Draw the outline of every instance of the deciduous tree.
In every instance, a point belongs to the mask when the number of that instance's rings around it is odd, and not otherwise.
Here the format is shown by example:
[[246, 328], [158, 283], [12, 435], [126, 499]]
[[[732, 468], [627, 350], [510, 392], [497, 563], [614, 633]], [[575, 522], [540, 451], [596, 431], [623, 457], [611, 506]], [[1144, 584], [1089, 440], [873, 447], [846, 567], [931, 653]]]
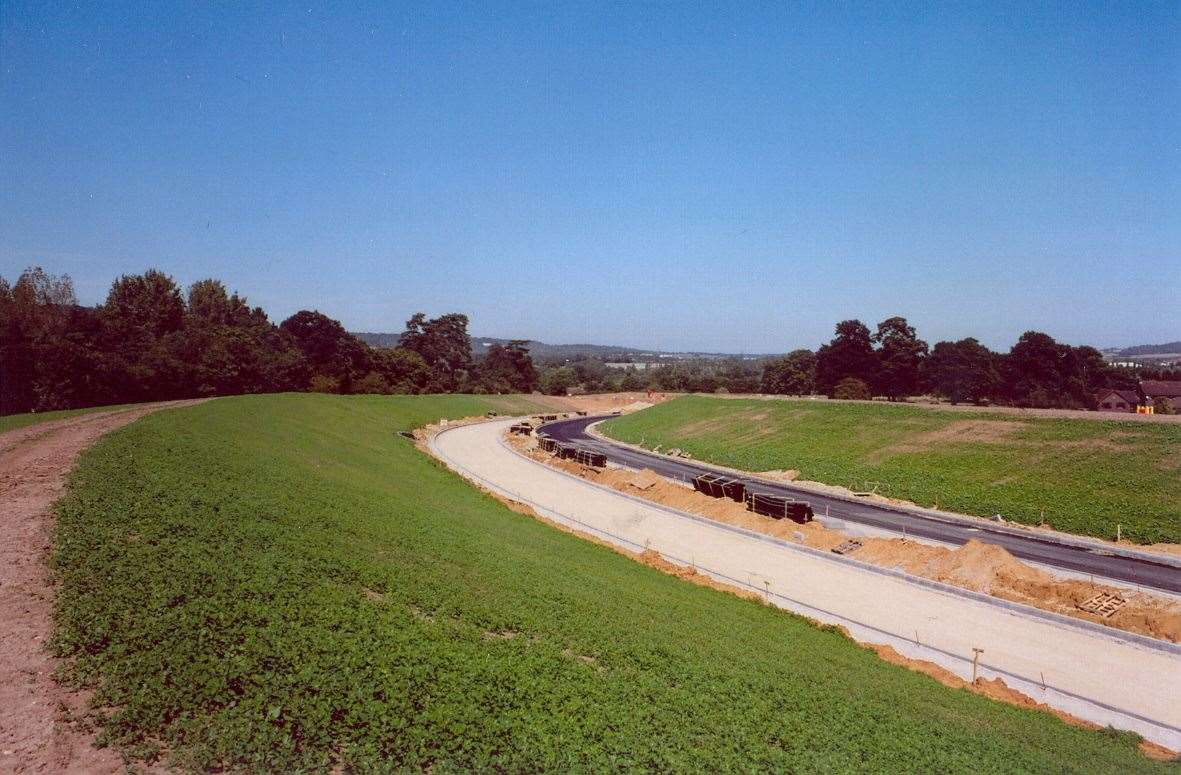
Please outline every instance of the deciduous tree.
[[847, 320], [837, 324], [834, 339], [819, 349], [817, 355], [816, 384], [821, 392], [832, 395], [837, 383], [847, 377], [853, 377], [867, 384], [872, 383], [878, 366], [869, 329], [858, 320]]
[[416, 313], [407, 321], [405, 332], [401, 335], [400, 346], [418, 353], [432, 370], [433, 378], [430, 392], [451, 392], [464, 382], [472, 365], [470, 338], [467, 331], [468, 319], [466, 315], [453, 313], [428, 320], [423, 313]]
[[896, 316], [887, 319], [879, 323], [873, 340], [879, 347], [877, 354], [877, 369], [873, 383], [879, 395], [887, 395], [892, 401], [917, 393], [919, 389], [922, 365], [928, 353], [928, 344], [917, 337], [915, 329], [908, 324], [905, 318]]
[[805, 349], [798, 349], [783, 357], [769, 361], [764, 365], [760, 391], [767, 394], [808, 395], [816, 390], [816, 356], [812, 351]]
[[926, 379], [937, 393], [949, 399], [953, 404], [964, 401], [981, 402], [995, 398], [1001, 379], [998, 367], [999, 357], [972, 337], [955, 342], [947, 341], [936, 343], [925, 364]]

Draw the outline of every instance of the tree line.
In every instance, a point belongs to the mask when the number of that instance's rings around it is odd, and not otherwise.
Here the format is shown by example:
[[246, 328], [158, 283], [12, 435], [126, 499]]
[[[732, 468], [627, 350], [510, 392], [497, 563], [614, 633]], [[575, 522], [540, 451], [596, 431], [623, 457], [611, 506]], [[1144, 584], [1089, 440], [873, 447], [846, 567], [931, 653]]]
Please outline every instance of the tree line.
[[881, 395], [893, 400], [920, 394], [936, 394], [953, 402], [998, 403], [1023, 407], [1094, 409], [1097, 391], [1107, 388], [1135, 388], [1137, 377], [1156, 378], [1173, 376], [1167, 373], [1144, 373], [1110, 366], [1095, 347], [1061, 344], [1043, 332], [1026, 331], [1006, 354], [992, 351], [973, 338], [938, 342], [930, 348], [903, 317], [891, 317], [879, 323], [873, 332], [858, 319], [838, 322], [833, 339], [815, 351], [797, 350], [765, 364], [760, 392], [784, 394], [824, 394], [838, 398], [868, 398]]
[[277, 325], [260, 309], [213, 278], [193, 283], [185, 294], [172, 278], [156, 269], [115, 279], [103, 303], [92, 308], [78, 304], [70, 278], [30, 268], [12, 284], [0, 277], [0, 414], [206, 396], [307, 390], [336, 393], [533, 392], [539, 380], [523, 340], [494, 346], [478, 364], [472, 358], [467, 316], [455, 313], [429, 319], [421, 312], [410, 318], [396, 348], [372, 348], [345, 330], [341, 323], [315, 310], [301, 310]]
[[1030, 407], [1094, 408], [1095, 393], [1102, 388], [1135, 388], [1136, 378], [1175, 379], [1179, 374], [1165, 370], [1113, 368], [1094, 347], [1060, 344], [1047, 334], [1029, 330], [1005, 353], [993, 352], [972, 338], [926, 344], [902, 316], [887, 318], [872, 331], [858, 319], [838, 322], [833, 339], [816, 350], [796, 350], [782, 357], [691, 359], [645, 368], [610, 368], [599, 358], [584, 356], [535, 366], [525, 339], [492, 346], [481, 360], [473, 359], [467, 316], [456, 312], [429, 319], [421, 312], [412, 316], [392, 347], [371, 347], [322, 312], [304, 309], [275, 325], [261, 309], [213, 278], [195, 282], [184, 293], [172, 278], [156, 269], [115, 279], [103, 303], [92, 308], [78, 304], [70, 278], [30, 268], [11, 284], [0, 277], [0, 414], [206, 396], [307, 390], [334, 393], [545, 393], [633, 391], [822, 394], [837, 398], [903, 397], [933, 393], [955, 402], [998, 403]]

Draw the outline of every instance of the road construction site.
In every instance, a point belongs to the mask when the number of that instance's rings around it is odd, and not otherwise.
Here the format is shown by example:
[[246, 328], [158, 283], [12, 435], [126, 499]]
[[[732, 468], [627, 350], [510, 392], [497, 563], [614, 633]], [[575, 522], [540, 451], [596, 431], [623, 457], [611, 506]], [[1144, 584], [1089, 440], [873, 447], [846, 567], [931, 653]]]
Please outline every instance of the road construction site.
[[958, 546], [977, 539], [1002, 547], [1016, 558], [1054, 569], [1124, 583], [1152, 591], [1181, 595], [1181, 557], [1149, 552], [1092, 539], [1034, 530], [1019, 525], [994, 523], [975, 518], [913, 506], [892, 504], [882, 499], [838, 495], [833, 487], [826, 491], [760, 477], [670, 455], [657, 454], [605, 438], [594, 432], [593, 426], [608, 415], [576, 417], [545, 425], [543, 433], [561, 442], [576, 445], [604, 454], [610, 462], [636, 469], [650, 468], [663, 476], [685, 482], [702, 473], [720, 472], [757, 482], [759, 489], [811, 502], [817, 513], [867, 528]]
[[1181, 694], [1181, 649], [1176, 644], [1075, 619], [856, 559], [652, 502], [548, 466], [511, 447], [502, 436], [514, 421], [499, 420], [448, 428], [431, 436], [428, 445], [432, 452], [461, 475], [501, 497], [524, 504], [542, 517], [634, 553], [656, 553], [671, 563], [764, 598], [769, 603], [844, 629], [857, 641], [892, 649], [904, 658], [933, 664], [966, 681], [999, 679], [1032, 701], [1096, 724], [1135, 731], [1154, 742], [1175, 750], [1181, 747], [1181, 709], [1174, 699]]

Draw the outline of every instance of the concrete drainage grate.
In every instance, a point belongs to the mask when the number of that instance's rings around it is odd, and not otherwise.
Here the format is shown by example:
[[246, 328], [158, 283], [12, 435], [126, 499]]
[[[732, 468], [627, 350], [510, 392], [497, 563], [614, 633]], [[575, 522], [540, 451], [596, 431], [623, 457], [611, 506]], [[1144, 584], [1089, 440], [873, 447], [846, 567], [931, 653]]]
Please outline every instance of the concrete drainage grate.
[[1110, 617], [1120, 609], [1127, 601], [1117, 594], [1104, 592], [1095, 595], [1078, 606], [1081, 610], [1099, 615], [1106, 618]]
[[843, 555], [851, 553], [863, 547], [863, 542], [857, 539], [850, 539], [835, 547], [831, 551], [839, 555]]

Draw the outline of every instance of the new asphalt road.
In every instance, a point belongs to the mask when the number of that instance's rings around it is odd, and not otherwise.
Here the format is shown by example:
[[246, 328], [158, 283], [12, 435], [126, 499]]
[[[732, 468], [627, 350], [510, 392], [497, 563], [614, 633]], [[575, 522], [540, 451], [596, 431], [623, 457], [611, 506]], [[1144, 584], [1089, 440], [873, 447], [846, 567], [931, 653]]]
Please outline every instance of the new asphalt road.
[[[1181, 595], [1181, 569], [1162, 558], [1158, 561], [1147, 557], [1116, 554], [1099, 546], [1074, 545], [1055, 540], [1054, 536], [990, 526], [987, 522], [966, 524], [896, 507], [884, 507], [871, 502], [855, 502], [784, 484], [746, 480], [749, 489], [784, 495], [811, 503], [815, 511], [848, 522], [960, 546], [972, 539], [1001, 546], [1018, 558], [1045, 565]], [[649, 468], [664, 476], [685, 481], [699, 474], [717, 471], [699, 463], [640, 451], [591, 436], [586, 427], [608, 416], [592, 416], [554, 422], [545, 425], [540, 431], [559, 441], [602, 452], [612, 462], [633, 468]]]

